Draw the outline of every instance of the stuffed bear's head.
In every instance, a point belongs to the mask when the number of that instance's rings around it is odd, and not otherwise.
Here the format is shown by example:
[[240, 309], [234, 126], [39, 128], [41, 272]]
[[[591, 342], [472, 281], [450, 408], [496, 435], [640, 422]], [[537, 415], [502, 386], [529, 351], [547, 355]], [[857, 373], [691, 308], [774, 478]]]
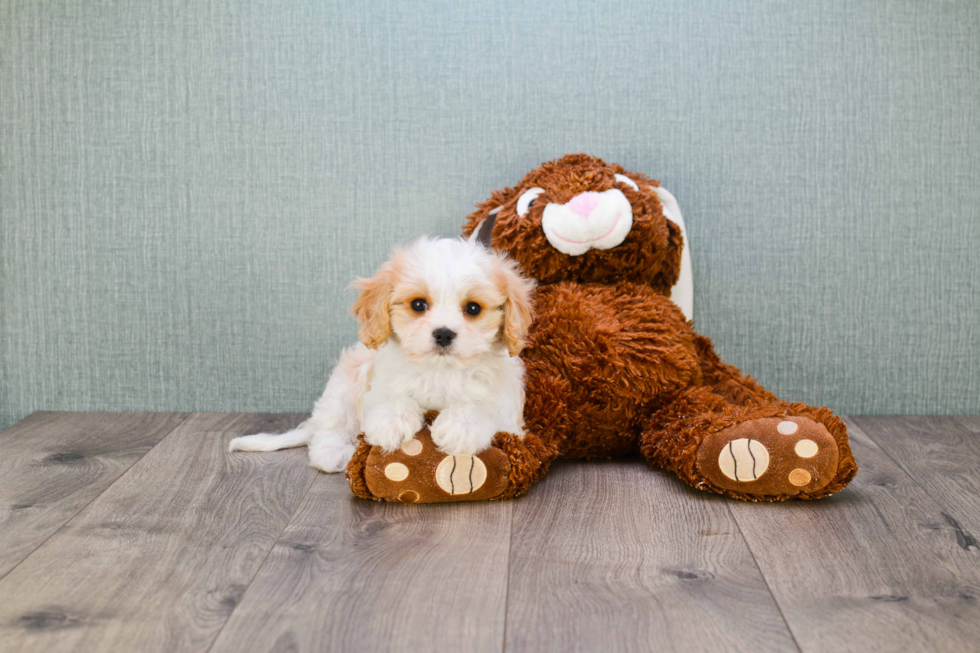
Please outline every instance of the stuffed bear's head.
[[666, 293], [676, 283], [680, 271], [683, 236], [679, 226], [665, 217], [659, 195], [659, 182], [585, 154], [572, 154], [544, 164], [527, 174], [516, 187], [494, 192], [492, 198], [480, 204], [479, 209], [468, 217], [464, 230], [466, 236], [479, 239], [498, 251], [505, 252], [519, 263], [526, 274], [546, 284], [564, 280], [606, 283], [619, 280], [647, 283]]

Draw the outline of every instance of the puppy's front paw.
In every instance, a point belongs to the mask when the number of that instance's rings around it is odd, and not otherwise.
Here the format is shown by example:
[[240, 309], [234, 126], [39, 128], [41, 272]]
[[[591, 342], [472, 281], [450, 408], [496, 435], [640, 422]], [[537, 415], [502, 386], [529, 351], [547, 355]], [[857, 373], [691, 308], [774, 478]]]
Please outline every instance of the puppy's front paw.
[[380, 447], [389, 453], [395, 451], [404, 443], [413, 438], [418, 431], [422, 429], [423, 423], [422, 416], [415, 413], [384, 408], [374, 410], [366, 416], [363, 424], [364, 432], [364, 437], [368, 444]]
[[491, 421], [475, 413], [464, 411], [454, 411], [450, 409], [440, 413], [431, 426], [431, 432], [432, 440], [440, 450], [447, 454], [477, 454], [489, 448], [497, 431]]

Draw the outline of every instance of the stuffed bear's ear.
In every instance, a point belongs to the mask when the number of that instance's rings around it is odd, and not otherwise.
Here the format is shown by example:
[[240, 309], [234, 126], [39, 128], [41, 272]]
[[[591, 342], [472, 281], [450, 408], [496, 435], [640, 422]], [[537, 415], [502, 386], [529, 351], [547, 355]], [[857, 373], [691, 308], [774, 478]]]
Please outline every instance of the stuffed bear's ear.
[[496, 218], [501, 208], [501, 206], [491, 210], [486, 218], [479, 222], [467, 240], [471, 243], [478, 242], [491, 249], [491, 237]]
[[671, 288], [671, 300], [680, 307], [685, 316], [689, 320], [693, 320], [693, 281], [691, 257], [688, 239], [684, 220], [676, 200], [670, 192], [661, 187], [653, 187], [654, 192], [659, 196], [663, 210], [664, 216], [677, 227], [682, 243], [679, 276]]

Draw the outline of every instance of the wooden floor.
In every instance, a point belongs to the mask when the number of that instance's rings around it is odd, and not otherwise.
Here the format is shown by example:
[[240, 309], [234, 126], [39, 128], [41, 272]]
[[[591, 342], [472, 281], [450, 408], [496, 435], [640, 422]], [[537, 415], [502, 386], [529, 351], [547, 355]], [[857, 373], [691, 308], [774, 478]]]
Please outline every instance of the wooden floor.
[[861, 472], [846, 492], [814, 503], [749, 504], [700, 493], [636, 460], [560, 463], [527, 497], [513, 502], [409, 506], [353, 499], [343, 476], [318, 474], [308, 467], [304, 449], [265, 454], [225, 453], [234, 435], [292, 427], [304, 416], [140, 413], [38, 413], [0, 434], [0, 651], [185, 651], [608, 651], [629, 650], [978, 651], [980, 642], [980, 417], [851, 418], [847, 420]]

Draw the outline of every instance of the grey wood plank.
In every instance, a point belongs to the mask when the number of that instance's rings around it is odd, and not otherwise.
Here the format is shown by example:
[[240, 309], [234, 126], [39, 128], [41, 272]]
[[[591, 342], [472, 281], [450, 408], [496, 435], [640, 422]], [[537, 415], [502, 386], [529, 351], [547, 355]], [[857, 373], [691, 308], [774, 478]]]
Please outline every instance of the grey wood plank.
[[847, 420], [852, 446], [861, 470], [849, 487], [836, 496], [815, 502], [790, 502], [779, 504], [731, 503], [732, 510], [798, 643], [804, 651], [901, 651], [920, 650], [975, 651], [980, 633], [980, 551], [959, 545], [960, 533], [942, 517], [943, 509], [869, 438], [854, 420]]
[[5, 575], [111, 484], [188, 416], [177, 413], [78, 413], [39, 412], [30, 416], [0, 434], [0, 579]]
[[17, 599], [0, 602], [0, 651], [104, 650], [109, 651], [206, 651], [317, 475], [308, 465], [304, 449], [266, 454], [227, 454], [228, 439], [249, 431], [287, 428], [299, 422], [303, 416], [219, 415], [192, 415], [50, 539], [0, 581], [0, 595]]
[[980, 535], [980, 436], [966, 428], [962, 421], [954, 417], [942, 416], [911, 416], [907, 417], [855, 417], [853, 421], [944, 508], [943, 519], [962, 533], [961, 545], [980, 547], [976, 537]]
[[563, 462], [555, 465], [530, 496], [515, 505], [507, 617], [506, 651], [647, 651], [652, 650], [723, 651], [796, 650], [796, 646], [723, 498], [692, 490], [665, 472], [650, 470], [640, 461], [617, 460], [606, 462]]
[[501, 651], [503, 640], [507, 572], [512, 502], [421, 505], [370, 502], [352, 497], [345, 478], [335, 475], [320, 475], [214, 645], [213, 652], [232, 651]]
[[980, 415], [960, 415], [955, 417], [956, 421], [961, 425], [974, 434], [980, 434]]

